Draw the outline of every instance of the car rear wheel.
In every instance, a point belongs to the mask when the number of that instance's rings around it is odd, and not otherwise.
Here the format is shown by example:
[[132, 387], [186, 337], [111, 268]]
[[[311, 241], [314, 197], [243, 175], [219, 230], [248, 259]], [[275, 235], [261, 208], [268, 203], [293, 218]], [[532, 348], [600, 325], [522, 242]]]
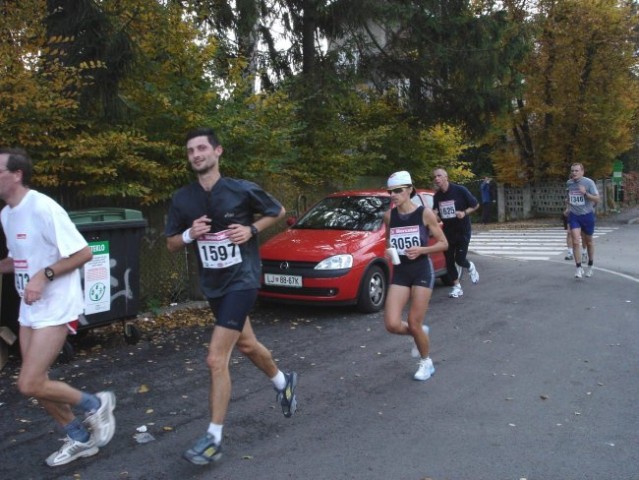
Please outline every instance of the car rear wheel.
[[367, 313], [377, 312], [383, 308], [385, 301], [387, 290], [387, 279], [383, 270], [378, 266], [372, 266], [367, 271], [363, 279], [360, 289], [357, 306], [360, 311]]
[[455, 283], [454, 282], [448, 273], [446, 273], [439, 277], [441, 281], [444, 286], [451, 286]]

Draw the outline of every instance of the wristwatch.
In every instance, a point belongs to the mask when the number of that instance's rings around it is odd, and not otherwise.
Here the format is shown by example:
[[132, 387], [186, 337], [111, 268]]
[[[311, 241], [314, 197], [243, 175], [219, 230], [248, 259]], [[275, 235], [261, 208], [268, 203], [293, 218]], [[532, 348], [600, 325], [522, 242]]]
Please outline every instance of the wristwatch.
[[257, 228], [253, 224], [249, 226], [251, 227], [250, 228], [251, 234], [253, 237], [258, 235], [259, 232]]
[[45, 267], [44, 269], [44, 273], [46, 277], [49, 281], [53, 281], [55, 276], [55, 274], [53, 270], [49, 267]]

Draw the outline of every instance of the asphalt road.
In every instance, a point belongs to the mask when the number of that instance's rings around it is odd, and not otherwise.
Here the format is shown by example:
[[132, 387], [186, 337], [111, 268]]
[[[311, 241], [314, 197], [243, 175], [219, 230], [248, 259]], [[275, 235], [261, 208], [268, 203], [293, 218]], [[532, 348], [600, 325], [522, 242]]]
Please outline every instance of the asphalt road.
[[[133, 347], [116, 338], [77, 356], [70, 364], [57, 364], [52, 374], [90, 391], [113, 388], [118, 397], [117, 415], [118, 427], [114, 440], [96, 456], [53, 469], [44, 464], [45, 457], [58, 447], [61, 435], [41, 409], [15, 391], [16, 360], [0, 373], [0, 479], [273, 479], [458, 480], [639, 479], [639, 416], [637, 412], [639, 339], [639, 225], [618, 224], [619, 228], [600, 240], [594, 278], [575, 281], [573, 264], [564, 261], [530, 262], [472, 256], [482, 278], [477, 286], [465, 283], [463, 299], [447, 299], [448, 288], [436, 287], [428, 316], [436, 375], [425, 383], [411, 380], [417, 364], [410, 356], [410, 340], [385, 333], [381, 314], [361, 315], [352, 310], [259, 306], [253, 315], [256, 332], [285, 370], [293, 368], [299, 373], [299, 410], [291, 420], [282, 416], [271, 385], [245, 358], [237, 354], [232, 357], [233, 396], [225, 428], [224, 458], [214, 466], [196, 467], [181, 459], [181, 454], [207, 426], [207, 373], [204, 358], [211, 327], [193, 327], [147, 334]], [[136, 442], [137, 427], [145, 425], [155, 440], [148, 443]]]

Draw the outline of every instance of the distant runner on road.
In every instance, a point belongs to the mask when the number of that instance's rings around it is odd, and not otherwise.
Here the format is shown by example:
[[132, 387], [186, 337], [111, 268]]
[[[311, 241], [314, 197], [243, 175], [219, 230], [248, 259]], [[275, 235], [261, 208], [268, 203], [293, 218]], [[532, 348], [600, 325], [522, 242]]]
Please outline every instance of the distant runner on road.
[[[575, 279], [581, 279], [584, 275], [589, 278], [593, 276], [594, 253], [593, 237], [595, 226], [594, 206], [599, 202], [599, 194], [595, 182], [591, 179], [584, 176], [584, 166], [580, 163], [573, 163], [570, 172], [571, 177], [567, 182], [567, 202], [568, 206], [566, 210], [574, 248], [574, 258], [576, 266]], [[578, 245], [583, 240], [582, 247], [586, 248], [588, 256], [588, 263], [585, 272], [582, 266], [582, 253]]]
[[471, 238], [471, 228], [470, 215], [480, 207], [477, 200], [465, 187], [449, 182], [447, 173], [443, 168], [438, 168], [433, 171], [434, 183], [437, 190], [434, 196], [433, 210], [437, 213], [443, 224], [443, 230], [449, 246], [445, 253], [447, 272], [454, 285], [449, 294], [449, 298], [457, 298], [463, 296], [463, 292], [460, 281], [461, 274], [464, 267], [468, 270], [472, 283], [476, 284], [479, 280], [479, 275], [474, 263], [467, 260], [468, 249]]

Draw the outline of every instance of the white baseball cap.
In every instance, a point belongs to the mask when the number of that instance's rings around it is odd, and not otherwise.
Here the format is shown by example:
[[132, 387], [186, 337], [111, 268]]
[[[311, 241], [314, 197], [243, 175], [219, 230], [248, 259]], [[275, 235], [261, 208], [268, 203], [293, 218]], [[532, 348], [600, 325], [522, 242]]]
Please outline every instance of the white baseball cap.
[[387, 188], [393, 188], [403, 186], [408, 186], [412, 185], [412, 180], [409, 172], [405, 171], [399, 171], [394, 173], [388, 178], [387, 183]]

